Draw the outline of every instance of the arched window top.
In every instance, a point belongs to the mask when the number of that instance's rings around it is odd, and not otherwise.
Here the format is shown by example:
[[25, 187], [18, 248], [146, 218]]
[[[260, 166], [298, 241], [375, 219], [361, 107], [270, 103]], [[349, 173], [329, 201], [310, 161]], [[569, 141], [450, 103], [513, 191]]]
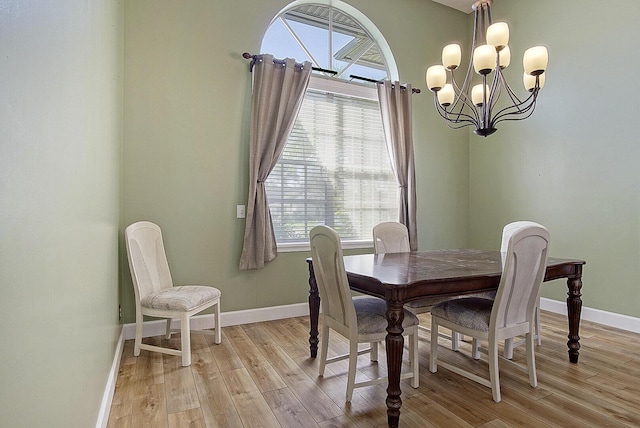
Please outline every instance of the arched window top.
[[335, 75], [316, 72], [325, 77], [341, 80], [350, 80], [350, 74], [375, 80], [399, 80], [397, 68], [390, 49], [382, 34], [366, 16], [353, 7], [339, 0], [297, 0], [285, 7], [272, 21], [263, 38], [261, 52], [270, 53], [279, 58], [291, 57], [299, 61], [310, 61], [314, 67], [337, 71]]

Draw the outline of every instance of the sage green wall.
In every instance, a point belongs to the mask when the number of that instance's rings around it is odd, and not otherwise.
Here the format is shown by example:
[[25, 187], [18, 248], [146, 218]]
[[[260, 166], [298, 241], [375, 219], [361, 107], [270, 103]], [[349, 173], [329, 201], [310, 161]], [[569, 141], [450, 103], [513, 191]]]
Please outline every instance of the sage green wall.
[[86, 427], [95, 426], [120, 330], [117, 313], [118, 297], [118, 236], [120, 221], [122, 134], [122, 38], [123, 6], [114, 1], [71, 1], [59, 2], [0, 0], [0, 130], [0, 268], [2, 335], [0, 350], [0, 427]]
[[[586, 306], [636, 317], [640, 316], [639, 262], [640, 258], [640, 150], [637, 134], [640, 56], [637, 44], [640, 39], [640, 26], [637, 22], [637, 1], [621, 0], [605, 4], [594, 0], [540, 0], [536, 1], [513, 0], [494, 2], [494, 21], [504, 19], [510, 23], [513, 78], [514, 86], [521, 88], [521, 55], [527, 47], [537, 44], [548, 45], [550, 63], [545, 87], [541, 92], [539, 104], [532, 117], [523, 122], [512, 122], [499, 126], [498, 132], [485, 140], [475, 136], [470, 136], [470, 245], [495, 248], [500, 246], [500, 232], [503, 225], [513, 220], [531, 219], [546, 225], [552, 234], [551, 254], [560, 257], [584, 258], [587, 262], [584, 271], [583, 301]], [[566, 299], [566, 287], [560, 282], [555, 286], [543, 286], [543, 296], [561, 300]]]
[[[245, 204], [247, 199], [250, 84], [248, 62], [241, 57], [243, 52], [259, 53], [262, 37], [272, 18], [289, 2], [281, 0], [207, 0], [182, 2], [137, 0], [125, 2], [125, 48], [124, 225], [144, 218], [162, 225], [175, 283], [211, 283], [222, 290], [222, 311], [229, 311], [305, 302], [308, 296], [306, 252], [284, 253], [260, 271], [238, 271], [245, 220], [235, 218], [237, 204]], [[366, 15], [384, 35], [394, 53], [401, 79], [423, 89], [423, 94], [414, 96], [414, 121], [420, 223], [419, 244], [422, 249], [466, 245], [468, 200], [468, 146], [466, 133], [452, 133], [437, 119], [431, 94], [425, 89], [424, 74], [427, 65], [439, 61], [441, 47], [448, 40], [466, 35], [466, 15], [427, 0], [350, 0], [350, 4]], [[121, 248], [123, 305], [126, 322], [134, 322], [133, 295], [125, 255]]]

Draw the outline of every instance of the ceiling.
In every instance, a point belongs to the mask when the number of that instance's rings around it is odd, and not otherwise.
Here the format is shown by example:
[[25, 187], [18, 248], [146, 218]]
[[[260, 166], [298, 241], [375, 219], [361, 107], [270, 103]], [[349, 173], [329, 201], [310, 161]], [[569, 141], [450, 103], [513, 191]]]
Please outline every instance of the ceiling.
[[465, 13], [472, 13], [472, 6], [477, 0], [433, 0], [433, 1], [453, 8], [461, 11]]

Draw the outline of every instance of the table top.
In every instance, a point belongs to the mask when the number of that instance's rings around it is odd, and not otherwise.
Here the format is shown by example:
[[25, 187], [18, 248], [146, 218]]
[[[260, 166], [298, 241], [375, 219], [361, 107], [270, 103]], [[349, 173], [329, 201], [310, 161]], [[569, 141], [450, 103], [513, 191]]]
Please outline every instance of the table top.
[[[451, 284], [467, 283], [459, 291], [476, 290], [496, 288], [500, 279], [502, 268], [502, 253], [498, 251], [471, 249], [448, 249], [422, 252], [353, 255], [344, 257], [344, 263], [352, 288], [373, 291], [372, 287], [381, 291], [379, 287], [390, 288], [401, 288], [430, 287], [429, 293], [440, 294], [446, 290], [439, 290], [434, 286], [447, 284], [449, 293]], [[567, 270], [585, 264], [583, 260], [571, 259], [563, 259], [548, 257], [546, 281], [567, 276]]]

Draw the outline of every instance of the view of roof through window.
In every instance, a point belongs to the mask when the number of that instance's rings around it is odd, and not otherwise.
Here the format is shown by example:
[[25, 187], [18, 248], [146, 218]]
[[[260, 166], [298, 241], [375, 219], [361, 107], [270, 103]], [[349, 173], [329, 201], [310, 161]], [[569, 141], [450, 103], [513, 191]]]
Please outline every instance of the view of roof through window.
[[269, 53], [278, 58], [293, 57], [297, 62], [310, 61], [314, 67], [332, 70], [339, 73], [334, 76], [325, 73], [325, 77], [332, 77], [343, 80], [350, 80], [350, 74], [375, 80], [388, 79], [387, 66], [376, 42], [366, 30], [355, 20], [343, 12], [329, 6], [313, 4], [304, 4], [290, 9], [281, 15], [273, 22], [263, 38], [261, 53]]

